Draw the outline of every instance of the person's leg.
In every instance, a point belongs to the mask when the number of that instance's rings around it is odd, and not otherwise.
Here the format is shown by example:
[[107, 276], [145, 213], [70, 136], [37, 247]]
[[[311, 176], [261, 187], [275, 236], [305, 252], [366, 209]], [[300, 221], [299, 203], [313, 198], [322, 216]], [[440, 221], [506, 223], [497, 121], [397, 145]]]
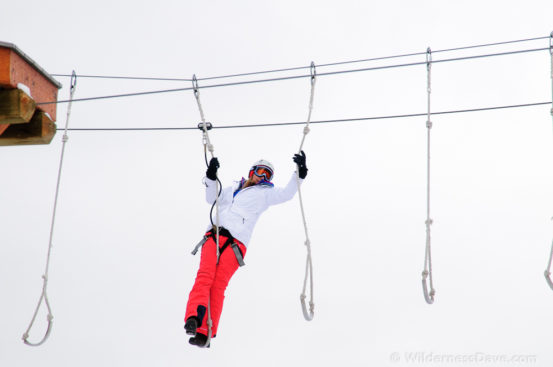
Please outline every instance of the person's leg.
[[[230, 245], [221, 255], [216, 271], [211, 288], [211, 313], [213, 324], [212, 332], [213, 336], [216, 336], [218, 328], [219, 321], [222, 311], [225, 295], [225, 291], [230, 280], [233, 275], [239, 267], [239, 265], [234, 252]], [[244, 257], [246, 253], [246, 248], [243, 244], [238, 243]]]
[[198, 320], [198, 327], [204, 327], [206, 331], [205, 332], [207, 335], [207, 311], [210, 294], [210, 290], [212, 286], [216, 271], [217, 265], [217, 259], [216, 244], [212, 237], [209, 237], [202, 247], [200, 263], [195, 282], [189, 296], [186, 310], [185, 321], [192, 317], [196, 317]]

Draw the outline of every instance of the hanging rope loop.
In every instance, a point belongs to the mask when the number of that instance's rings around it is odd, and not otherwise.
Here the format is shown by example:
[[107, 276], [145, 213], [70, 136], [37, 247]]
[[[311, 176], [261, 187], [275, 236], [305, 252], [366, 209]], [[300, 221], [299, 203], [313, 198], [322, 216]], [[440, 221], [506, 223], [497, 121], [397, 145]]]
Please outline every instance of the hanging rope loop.
[[428, 304], [432, 304], [434, 301], [435, 290], [433, 286], [431, 253], [431, 225], [434, 223], [430, 216], [430, 165], [431, 131], [432, 127], [431, 114], [431, 75], [432, 55], [431, 48], [428, 46], [426, 54], [427, 76], [427, 119], [426, 123], [427, 133], [427, 188], [426, 192], [427, 196], [427, 208], [425, 224], [426, 230], [425, 258], [424, 263], [424, 268], [422, 274], [422, 283], [424, 298]]
[[[551, 279], [551, 269], [553, 261], [553, 241], [552, 241], [550, 253], [547, 267], [545, 271], [544, 270], [544, 274], [546, 281], [551, 289], [553, 290], [553, 282]], [[552, 31], [549, 41], [550, 45], [551, 63], [551, 78], [552, 98], [552, 102], [551, 115], [553, 119], [553, 33]]]
[[[53, 316], [51, 307], [48, 299], [47, 292], [48, 278], [50, 261], [53, 244], [53, 239], [60, 186], [65, 149], [66, 144], [68, 140], [67, 132], [71, 113], [72, 102], [76, 88], [77, 78], [75, 71], [73, 71], [71, 78], [69, 103], [67, 109], [66, 121], [64, 131], [62, 138], [62, 146], [58, 171], [57, 182], [55, 192], [54, 204], [52, 214], [50, 232], [45, 270], [42, 276], [43, 282], [42, 291], [30, 323], [28, 327], [23, 335], [22, 339], [25, 344], [31, 346], [40, 346], [47, 340], [51, 332], [53, 324]], [[41, 305], [44, 300], [48, 312], [47, 317], [48, 326], [44, 336], [39, 342], [33, 343], [28, 341], [30, 331], [35, 321]]]
[[[305, 273], [302, 291], [300, 298], [303, 316], [307, 321], [311, 321], [314, 316], [314, 310], [315, 306], [314, 301], [314, 293], [313, 270], [311, 252], [311, 243], [308, 232], [307, 224], [299, 180], [299, 169], [296, 173], [298, 192], [300, 206], [306, 239], [304, 243], [307, 251]], [[316, 81], [316, 68], [314, 62], [311, 62], [310, 70], [311, 74], [310, 81], [311, 86], [309, 103], [308, 108], [308, 114], [305, 126], [303, 130], [303, 136], [298, 151], [300, 155], [305, 141], [306, 136], [310, 131], [309, 126], [311, 119], [312, 111], [313, 107], [314, 93]], [[310, 286], [310, 293], [309, 310], [307, 309], [306, 300], [307, 296], [306, 295], [308, 279]]]

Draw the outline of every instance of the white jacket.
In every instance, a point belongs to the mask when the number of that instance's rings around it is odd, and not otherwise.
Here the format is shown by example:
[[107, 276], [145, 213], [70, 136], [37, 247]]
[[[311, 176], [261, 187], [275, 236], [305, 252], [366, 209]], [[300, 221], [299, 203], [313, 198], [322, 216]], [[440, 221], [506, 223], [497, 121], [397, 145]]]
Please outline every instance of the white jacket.
[[[269, 206], [283, 203], [292, 199], [298, 189], [296, 173], [294, 173], [285, 187], [276, 187], [259, 184], [242, 189], [233, 197], [234, 192], [238, 189], [240, 182], [235, 182], [232, 186], [224, 188], [219, 199], [219, 226], [227, 229], [233, 236], [247, 247], [249, 241], [256, 223], [260, 216]], [[214, 204], [217, 194], [216, 181], [206, 178], [205, 177], [206, 191], [206, 201], [210, 204]], [[213, 215], [213, 221], [216, 226], [217, 223], [216, 212], [214, 208]], [[303, 183], [303, 179], [299, 179], [299, 184]], [[211, 229], [211, 223], [208, 228]]]

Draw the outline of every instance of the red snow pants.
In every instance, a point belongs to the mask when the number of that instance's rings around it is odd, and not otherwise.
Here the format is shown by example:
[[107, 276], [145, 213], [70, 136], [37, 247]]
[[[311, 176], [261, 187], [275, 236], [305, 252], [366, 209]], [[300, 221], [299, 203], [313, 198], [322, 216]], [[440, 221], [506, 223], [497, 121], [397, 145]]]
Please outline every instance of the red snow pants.
[[[216, 336], [220, 317], [222, 311], [226, 288], [231, 278], [240, 265], [230, 245], [220, 254], [219, 262], [217, 265], [217, 256], [215, 236], [210, 236], [202, 247], [200, 264], [194, 284], [189, 296], [186, 310], [185, 321], [190, 317], [194, 316], [198, 317], [198, 306], [205, 307], [206, 312], [197, 330], [198, 333], [208, 335], [208, 327], [207, 323], [208, 319], [208, 301], [210, 301], [211, 317], [213, 323], [212, 330], [212, 337]], [[246, 248], [239, 240], [234, 240], [242, 252], [244, 257], [246, 253]], [[219, 246], [222, 246], [227, 241], [227, 237], [219, 234]]]

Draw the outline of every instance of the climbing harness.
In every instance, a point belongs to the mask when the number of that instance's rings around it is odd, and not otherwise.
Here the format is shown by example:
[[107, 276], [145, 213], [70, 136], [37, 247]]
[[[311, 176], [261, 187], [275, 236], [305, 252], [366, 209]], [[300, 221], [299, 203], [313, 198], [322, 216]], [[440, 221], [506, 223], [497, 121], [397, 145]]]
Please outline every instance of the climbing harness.
[[[235, 240], [235, 239], [227, 229], [223, 227], [219, 227], [219, 234], [227, 238], [224, 244], [220, 247], [219, 253], [222, 254], [226, 248], [231, 247], [234, 253], [238, 263], [240, 267], [245, 265], [243, 254]], [[211, 237], [215, 241], [217, 241], [214, 230], [211, 230], [206, 233], [201, 241], [196, 245], [191, 253], [195, 256], [198, 251], [207, 241]]]
[[432, 123], [431, 120], [431, 75], [432, 53], [431, 49], [429, 47], [426, 54], [427, 76], [427, 119], [426, 123], [427, 131], [427, 216], [425, 221], [426, 231], [426, 241], [424, 267], [422, 274], [422, 285], [425, 299], [428, 304], [432, 304], [434, 302], [435, 290], [433, 286], [431, 253], [431, 226], [433, 222], [430, 216], [430, 147]]
[[[27, 345], [32, 346], [41, 346], [47, 339], [51, 332], [53, 324], [53, 316], [47, 293], [48, 276], [52, 245], [55, 223], [57, 204], [58, 200], [61, 177], [65, 148], [68, 138], [67, 134], [73, 98], [76, 87], [77, 76], [74, 70], [72, 73], [70, 84], [70, 97], [67, 109], [66, 122], [64, 132], [62, 139], [62, 146], [55, 193], [54, 205], [52, 215], [50, 232], [45, 271], [42, 276], [43, 282], [42, 292], [30, 323], [22, 337], [23, 342]], [[46, 305], [48, 313], [47, 317], [48, 325], [44, 336], [40, 342], [33, 343], [28, 340], [30, 331], [34, 323], [43, 300]]]
[[[313, 271], [311, 249], [304, 209], [299, 181], [299, 168], [296, 173], [299, 200], [303, 223], [306, 237], [305, 244], [307, 251], [305, 275], [304, 279], [302, 292], [300, 298], [304, 318], [308, 321], [312, 320], [314, 316], [314, 306], [315, 308], [313, 290], [314, 286], [313, 279]], [[303, 135], [299, 149], [297, 154], [301, 153], [306, 136], [310, 131], [309, 127], [313, 106], [314, 92], [316, 80], [316, 68], [314, 62], [311, 62], [310, 71], [311, 75], [310, 80], [311, 86], [308, 117], [307, 116], [306, 124], [303, 131]], [[307, 310], [306, 303], [306, 292], [308, 277], [310, 282], [310, 292], [309, 311]]]
[[[214, 158], [214, 148], [209, 138], [208, 130], [211, 129], [211, 124], [206, 123], [203, 110], [200, 99], [199, 85], [195, 73], [192, 79], [193, 91], [199, 110], [201, 119], [201, 123], [198, 127], [202, 130], [203, 134], [204, 157], [207, 166], [209, 165], [207, 159], [207, 151], [211, 152], [211, 158]], [[216, 209], [216, 224], [213, 223], [212, 217], [213, 205], [210, 212], [210, 220], [216, 232], [215, 238], [217, 255], [217, 264], [220, 256], [219, 243], [219, 197], [222, 186], [217, 176], [216, 183], [216, 190], [217, 194], [214, 205]], [[208, 298], [208, 307], [207, 311], [208, 319], [207, 318], [208, 332], [207, 339], [202, 348], [209, 347], [212, 335], [212, 330], [213, 322], [211, 316], [211, 305], [210, 298]]]
[[[547, 282], [551, 289], [553, 290], [553, 282], [551, 279], [551, 270], [553, 259], [553, 240], [552, 242], [549, 259], [547, 268], [544, 272], [544, 275]], [[553, 119], [553, 32], [551, 32], [549, 40], [549, 49], [551, 57], [551, 78], [552, 84], [551, 82], [552, 88], [552, 106], [550, 112]]]

